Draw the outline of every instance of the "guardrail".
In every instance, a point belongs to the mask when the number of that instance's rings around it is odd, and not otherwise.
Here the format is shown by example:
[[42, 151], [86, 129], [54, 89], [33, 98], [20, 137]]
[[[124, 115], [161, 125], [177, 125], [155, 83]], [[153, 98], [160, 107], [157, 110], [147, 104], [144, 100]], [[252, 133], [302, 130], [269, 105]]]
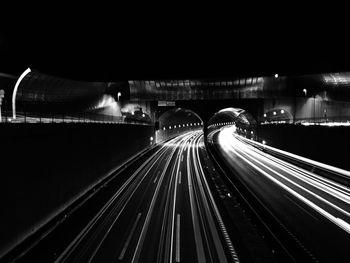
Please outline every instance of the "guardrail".
[[343, 123], [349, 123], [350, 126], [350, 116], [346, 115], [342, 115], [344, 116], [340, 116], [320, 117], [298, 118], [291, 119], [287, 118], [279, 118], [279, 117], [267, 119], [266, 118], [262, 119], [261, 119], [257, 122], [262, 125], [267, 124], [279, 124], [283, 123], [298, 124], [305, 124], [303, 125], [311, 124], [309, 125], [315, 124], [319, 124], [336, 123], [334, 122]]
[[154, 125], [153, 123], [147, 122], [143, 122], [139, 120], [126, 120], [125, 116], [117, 116], [107, 115], [88, 113], [80, 113], [68, 115], [69, 114], [42, 114], [18, 112], [15, 119], [13, 117], [11, 112], [3, 112], [2, 117], [2, 123], [92, 123], [115, 124], [126, 124], [149, 125]]

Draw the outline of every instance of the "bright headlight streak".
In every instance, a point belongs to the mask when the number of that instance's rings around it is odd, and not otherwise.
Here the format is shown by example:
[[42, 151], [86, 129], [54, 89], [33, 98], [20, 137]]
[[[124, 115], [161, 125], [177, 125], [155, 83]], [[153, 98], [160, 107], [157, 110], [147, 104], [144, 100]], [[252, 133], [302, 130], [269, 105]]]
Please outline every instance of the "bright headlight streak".
[[[303, 177], [303, 175], [297, 173], [289, 169], [287, 169], [281, 165], [273, 161], [261, 156], [261, 155], [257, 153], [247, 149], [244, 149], [245, 145], [241, 148], [242, 151], [246, 151], [246, 154], [254, 157], [254, 161], [255, 160], [260, 164], [277, 174], [280, 175], [279, 173], [269, 167], [275, 167], [285, 171], [289, 174], [310, 185], [320, 190], [325, 192], [326, 194], [330, 194], [335, 197], [344, 202], [349, 204], [350, 200], [349, 196], [346, 195], [329, 187], [314, 180], [312, 180], [308, 178]], [[258, 159], [266, 162], [270, 165], [266, 166], [262, 162], [258, 161]]]
[[[193, 140], [192, 157], [194, 168], [195, 174], [197, 179], [197, 183], [199, 187], [200, 192], [204, 201], [204, 207], [208, 217], [210, 229], [214, 240], [218, 241], [214, 243], [221, 263], [222, 262], [227, 262], [226, 257], [225, 259], [223, 247], [218, 244], [220, 244], [219, 239], [220, 241], [219, 235], [216, 228], [214, 227], [214, 223], [213, 218], [209, 216], [210, 214], [209, 201], [205, 198], [207, 198], [205, 192], [207, 192], [210, 201], [216, 217], [221, 227], [222, 231], [225, 236], [225, 240], [228, 246], [233, 248], [231, 241], [226, 233], [226, 229], [223, 223], [210, 190], [206, 191], [203, 189], [210, 189], [206, 181], [201, 163], [199, 159], [199, 142], [200, 136]], [[233, 254], [231, 251], [231, 255], [234, 257], [234, 262], [239, 262], [235, 251], [233, 249]], [[203, 179], [204, 184], [203, 186], [201, 178]]]
[[[310, 207], [315, 210], [345, 231], [350, 234], [350, 225], [346, 222], [343, 220], [332, 215], [328, 212], [315, 204], [306, 198], [289, 187], [285, 185], [279, 181], [251, 162], [246, 158], [238, 153], [234, 150], [236, 154], [246, 162], [253, 167], [258, 171], [264, 175], [269, 179], [275, 183], [306, 204]], [[348, 214], [345, 210], [344, 212]]]
[[264, 153], [251, 146], [238, 141], [236, 146], [240, 148], [241, 150], [246, 152], [252, 155], [256, 158], [269, 163], [269, 165], [273, 166], [277, 168], [285, 171], [302, 181], [312, 186], [317, 188], [322, 191], [333, 196], [346, 203], [350, 203], [350, 196], [348, 192], [342, 190], [350, 190], [345, 187], [340, 187], [343, 189], [338, 189], [328, 184], [322, 180], [318, 180], [314, 174], [310, 173], [310, 175], [305, 174], [303, 170], [297, 167], [277, 158], [270, 155]]
[[[174, 236], [175, 218], [176, 203], [177, 189], [177, 185], [179, 175], [180, 165], [180, 161], [178, 161], [176, 166], [175, 179], [175, 186], [173, 200], [173, 206], [171, 218], [172, 218], [171, 223], [171, 235], [170, 254], [170, 263], [172, 262], [173, 250], [173, 245], [174, 239], [173, 234]], [[186, 145], [187, 140], [190, 138], [191, 134], [187, 135], [189, 136], [184, 137], [181, 141], [181, 148], [179, 151], [178, 155], [177, 160], [179, 160], [183, 153]]]
[[253, 141], [250, 142], [254, 144], [271, 150], [272, 151], [277, 152], [284, 155], [289, 156], [289, 157], [300, 161], [305, 162], [312, 165], [320, 167], [327, 170], [331, 171], [335, 173], [338, 173], [345, 176], [350, 177], [350, 172], [340, 168], [325, 164], [309, 159], [305, 157], [300, 156], [281, 150], [270, 146], [264, 145], [260, 143]]
[[335, 197], [346, 203], [350, 203], [350, 196], [349, 189], [339, 184], [337, 184], [327, 179], [322, 178], [310, 172], [301, 169], [284, 161], [272, 156], [268, 156], [267, 154], [261, 153], [256, 154], [260, 154], [267, 158], [271, 159], [276, 167], [280, 169], [284, 170], [288, 169], [288, 173], [293, 175], [299, 179], [327, 193], [327, 194], [331, 194]]
[[[304, 191], [312, 195], [316, 198], [325, 203], [329, 205], [335, 209], [349, 217], [350, 217], [350, 213], [337, 206], [329, 201], [318, 195], [309, 190], [286, 177], [256, 159], [253, 158], [248, 154], [244, 152], [242, 152], [245, 156], [252, 159], [259, 164], [267, 169], [281, 178], [285, 180]], [[248, 159], [244, 157], [236, 151], [234, 152], [246, 161], [248, 161]], [[267, 162], [270, 164], [270, 163], [268, 160]]]
[[[304, 174], [302, 175], [306, 176], [312, 180], [315, 180], [319, 182], [324, 184], [328, 184], [327, 186], [332, 188], [345, 194], [348, 195], [350, 194], [350, 190], [349, 188], [335, 182], [328, 179], [315, 174], [291, 164], [271, 155], [260, 151], [254, 147], [248, 144], [245, 144], [245, 147], [248, 147], [255, 152], [259, 154], [264, 156], [266, 158], [273, 160], [273, 161], [282, 164], [283, 166], [287, 166], [290, 169], [298, 172]], [[249, 143], [251, 143], [251, 141], [244, 138], [240, 136], [236, 135], [237, 138], [238, 136], [240, 140], [243, 140]]]
[[[335, 224], [340, 227], [347, 232], [350, 233], [350, 225], [345, 221], [341, 219], [334, 216], [322, 208], [318, 206], [303, 196], [281, 182], [260, 168], [250, 161], [245, 157], [237, 152], [234, 148], [234, 146], [239, 147], [237, 139], [235, 143], [231, 133], [227, 133], [224, 131], [219, 134], [219, 142], [221, 146], [230, 152], [234, 153], [242, 159], [264, 175], [269, 179], [290, 193], [315, 210]], [[350, 214], [342, 209], [308, 190], [303, 187], [298, 185], [282, 175], [271, 169], [265, 165], [257, 161], [258, 163], [287, 181], [307, 192], [322, 201], [349, 217]], [[228, 141], [231, 141], [231, 144], [227, 144]], [[225, 144], [221, 143], [225, 142]]]

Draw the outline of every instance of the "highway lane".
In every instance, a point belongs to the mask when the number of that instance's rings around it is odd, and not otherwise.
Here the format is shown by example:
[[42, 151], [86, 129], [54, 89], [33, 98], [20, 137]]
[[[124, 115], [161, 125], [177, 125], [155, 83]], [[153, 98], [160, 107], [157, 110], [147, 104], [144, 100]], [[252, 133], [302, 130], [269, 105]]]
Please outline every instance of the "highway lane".
[[309, 261], [348, 262], [350, 254], [348, 248], [350, 244], [350, 189], [342, 185], [272, 156], [248, 144], [246, 139], [234, 134], [235, 127], [231, 126], [220, 130], [211, 136], [217, 149], [233, 173], [243, 184], [255, 197], [256, 201], [262, 204], [289, 234], [296, 243], [309, 257]]
[[107, 215], [100, 215], [98, 219], [82, 233], [82, 237], [74, 241], [70, 247], [58, 258], [57, 262], [107, 262], [111, 261], [130, 262], [233, 262], [238, 260], [222, 221], [218, 221], [220, 215], [215, 207], [215, 202], [210, 196], [210, 191], [205, 179], [198, 156], [198, 145], [202, 136], [200, 132], [194, 132], [179, 137], [169, 142], [164, 150], [150, 166], [140, 171], [137, 175], [139, 179], [129, 186], [113, 205], [113, 209]]
[[[196, 131], [181, 135], [167, 142], [129, 177], [120, 188], [115, 189], [114, 193], [97, 213], [93, 214], [88, 222], [65, 246], [55, 257], [55, 262], [202, 262], [239, 262], [236, 252], [228, 235], [206, 180], [199, 154], [199, 148], [203, 149], [203, 135], [201, 131]], [[40, 253], [29, 253], [18, 260], [23, 261], [40, 262]], [[69, 216], [74, 218], [74, 213]], [[70, 231], [69, 227], [64, 231]]]

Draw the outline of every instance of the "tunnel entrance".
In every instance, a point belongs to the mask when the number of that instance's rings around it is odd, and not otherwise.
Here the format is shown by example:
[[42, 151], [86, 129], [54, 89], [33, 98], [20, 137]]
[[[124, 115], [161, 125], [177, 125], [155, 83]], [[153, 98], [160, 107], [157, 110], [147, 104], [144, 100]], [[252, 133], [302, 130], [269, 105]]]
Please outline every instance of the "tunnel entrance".
[[158, 119], [156, 123], [156, 142], [160, 142], [171, 138], [189, 131], [195, 130], [202, 129], [203, 125], [203, 122], [201, 118], [198, 114], [191, 110], [183, 108], [174, 108], [167, 111], [161, 115]]
[[217, 129], [227, 125], [235, 125], [237, 129], [236, 128], [236, 132], [248, 138], [252, 139], [256, 139], [257, 122], [250, 113], [242, 109], [238, 108], [234, 108], [226, 108], [219, 111], [214, 114], [210, 119], [208, 123], [208, 134], [216, 129]]

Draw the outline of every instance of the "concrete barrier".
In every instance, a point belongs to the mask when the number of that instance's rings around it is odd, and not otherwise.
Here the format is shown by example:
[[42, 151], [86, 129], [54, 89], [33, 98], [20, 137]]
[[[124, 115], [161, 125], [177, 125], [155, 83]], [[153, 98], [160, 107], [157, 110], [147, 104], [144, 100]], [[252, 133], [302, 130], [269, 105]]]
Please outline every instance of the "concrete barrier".
[[141, 125], [83, 124], [4, 124], [0, 126], [1, 142], [1, 150], [0, 169], [1, 181], [0, 202], [1, 206], [0, 229], [0, 255], [22, 240], [80, 196], [84, 191], [105, 177], [113, 169], [136, 153], [144, 149], [150, 145], [150, 137], [154, 137], [154, 127]]

